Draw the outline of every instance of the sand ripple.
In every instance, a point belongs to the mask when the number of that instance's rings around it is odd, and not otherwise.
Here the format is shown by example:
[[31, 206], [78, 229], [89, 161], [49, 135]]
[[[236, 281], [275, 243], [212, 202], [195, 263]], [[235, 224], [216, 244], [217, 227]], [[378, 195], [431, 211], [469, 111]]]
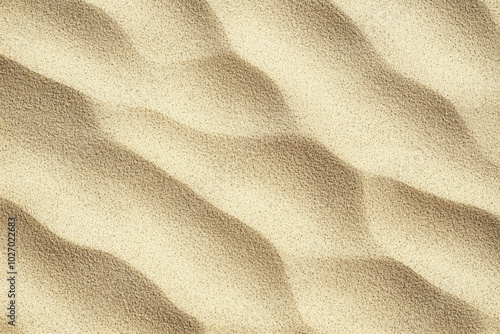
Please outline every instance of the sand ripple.
[[[133, 0], [9, 0], [0, 2], [0, 205], [2, 222], [10, 216], [18, 217], [19, 288], [18, 333], [500, 333], [500, 11], [496, 1], [468, 1], [234, 0]], [[1, 332], [13, 331], [3, 319], [0, 325]]]

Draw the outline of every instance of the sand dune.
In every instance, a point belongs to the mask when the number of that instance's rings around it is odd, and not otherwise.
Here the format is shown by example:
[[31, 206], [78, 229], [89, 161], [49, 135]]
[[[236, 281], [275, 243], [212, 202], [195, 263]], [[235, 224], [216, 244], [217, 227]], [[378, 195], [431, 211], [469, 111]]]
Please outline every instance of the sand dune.
[[[1, 320], [0, 333], [45, 333], [500, 333], [500, 39], [498, 3], [490, 0], [438, 1], [263, 0], [259, 1], [183, 0], [20, 0], [0, 3], [0, 206], [2, 223], [16, 215], [18, 223], [18, 316], [16, 328]], [[7, 293], [1, 292], [3, 305], [8, 305]], [[1, 241], [7, 244], [6, 226]]]
[[458, 114], [450, 104], [440, 96], [412, 82], [391, 70], [377, 55], [355, 26], [334, 7], [321, 1], [303, 2], [297, 0], [248, 2], [208, 0], [215, 10], [239, 54], [269, 75], [282, 89], [288, 103], [310, 133], [345, 161], [366, 172], [394, 178], [418, 188], [456, 201], [460, 201], [500, 213], [499, 202], [486, 199], [484, 193], [500, 199], [500, 170], [481, 155]]
[[241, 220], [263, 234], [285, 255], [320, 257], [328, 256], [363, 257], [381, 256], [364, 223], [362, 215], [362, 184], [358, 174], [313, 142], [294, 137], [280, 137], [256, 140], [225, 138], [196, 133], [170, 121], [157, 114], [140, 111], [121, 110], [117, 112], [101, 106], [96, 113], [101, 127], [115, 139], [157, 165], [168, 173], [186, 184], [213, 204]]
[[305, 320], [320, 332], [365, 333], [478, 333], [482, 330], [481, 315], [456, 299], [443, 293], [397, 262], [390, 260], [358, 260], [329, 260], [303, 261], [290, 265], [291, 285]]
[[[270, 134], [293, 129], [293, 125], [276, 87], [256, 69], [246, 64], [240, 59], [231, 54], [230, 50], [222, 48], [215, 53], [199, 55], [190, 61], [177, 61], [175, 66], [166, 66], [162, 63], [149, 61], [139, 53], [120, 27], [99, 9], [76, 0], [44, 0], [38, 1], [4, 2], [1, 7], [6, 23], [1, 29], [2, 42], [0, 52], [23, 65], [47, 77], [72, 87], [100, 101], [139, 108], [149, 108], [203, 131], [218, 133], [234, 134], [234, 128], [240, 129], [239, 134], [246, 134], [250, 136]], [[192, 19], [187, 16], [185, 24], [191, 24]], [[168, 57], [171, 63], [175, 57]]]
[[[273, 246], [248, 227], [209, 205], [184, 186], [158, 170], [151, 164], [99, 136], [98, 131], [93, 128], [84, 98], [74, 92], [17, 68], [11, 62], [3, 61], [3, 67], [8, 69], [1, 79], [9, 81], [9, 85], [2, 85], [2, 100], [9, 101], [2, 110], [3, 121], [7, 126], [2, 133], [2, 139], [9, 144], [3, 152], [1, 189], [1, 196], [22, 206], [30, 214], [60, 236], [79, 245], [110, 253], [126, 261], [142, 272], [163, 290], [167, 297], [183, 309], [209, 325], [232, 328], [253, 327], [264, 331], [290, 327], [297, 319], [292, 297], [287, 287], [283, 266]], [[69, 127], [74, 133], [64, 132]], [[51, 118], [56, 112], [59, 119]]]
[[[104, 253], [76, 246], [56, 236], [11, 203], [2, 200], [2, 219], [6, 219], [8, 214], [15, 215], [19, 222], [20, 244], [22, 251], [22, 262], [23, 282], [19, 292], [21, 299], [20, 311], [27, 320], [19, 322], [19, 330], [28, 333], [88, 333], [91, 327], [95, 332], [104, 333], [116, 332], [125, 333], [146, 331], [150, 333], [201, 333], [202, 326], [194, 319], [179, 311], [164, 295], [159, 288], [150, 282], [134, 269], [126, 265], [121, 261]], [[143, 317], [143, 313], [149, 313], [148, 318]]]
[[375, 237], [390, 255], [406, 264], [437, 286], [458, 296], [492, 316], [499, 317], [500, 294], [496, 293], [500, 290], [500, 219], [478, 209], [457, 205], [430, 195], [423, 194], [393, 181], [376, 179], [365, 182], [365, 201], [369, 219], [369, 225]]
[[93, 5], [107, 13], [113, 20], [117, 22], [131, 40], [135, 48], [146, 58], [159, 63], [173, 63], [212, 57], [227, 52], [229, 47], [224, 31], [213, 12], [206, 2], [193, 0], [175, 0], [167, 1], [145, 0], [132, 1], [120, 0], [87, 0], [87, 4]]
[[[487, 7], [478, 0], [456, 1], [415, 1], [411, 2], [399, 1], [379, 1], [359, 2], [348, 0], [332, 0], [332, 2], [353, 18], [358, 26], [376, 49], [394, 68], [407, 77], [414, 79], [433, 89], [452, 101], [457, 107], [457, 111], [491, 158], [500, 164], [500, 118], [498, 114], [500, 97], [500, 27], [495, 24]], [[426, 18], [423, 25], [422, 17]]]

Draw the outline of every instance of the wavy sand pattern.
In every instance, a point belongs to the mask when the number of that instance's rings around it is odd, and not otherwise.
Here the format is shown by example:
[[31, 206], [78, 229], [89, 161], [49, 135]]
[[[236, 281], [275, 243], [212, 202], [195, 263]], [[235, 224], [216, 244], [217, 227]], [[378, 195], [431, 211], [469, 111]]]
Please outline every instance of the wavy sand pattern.
[[[500, 333], [500, 4], [495, 0], [369, 0], [5, 0], [0, 2], [0, 201], [3, 245], [7, 244], [7, 218], [17, 217], [17, 326], [8, 326], [6, 316], [0, 323], [1, 333], [305, 333]], [[8, 305], [6, 293], [0, 291], [2, 305]], [[2, 259], [7, 259], [7, 247], [1, 246]]]

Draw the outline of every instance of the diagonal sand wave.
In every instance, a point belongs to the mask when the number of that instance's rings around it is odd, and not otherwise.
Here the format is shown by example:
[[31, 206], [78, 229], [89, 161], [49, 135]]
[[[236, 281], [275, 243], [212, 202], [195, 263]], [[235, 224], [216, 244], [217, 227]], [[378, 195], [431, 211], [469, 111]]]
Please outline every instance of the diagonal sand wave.
[[408, 265], [437, 286], [456, 295], [494, 317], [500, 317], [500, 294], [496, 293], [500, 290], [500, 219], [477, 209], [454, 204], [431, 195], [424, 194], [391, 180], [377, 179], [370, 179], [365, 181], [365, 201], [369, 225], [375, 237], [390, 255]]
[[[293, 129], [293, 124], [275, 86], [256, 69], [234, 56], [230, 50], [222, 47], [215, 52], [196, 55], [186, 61], [174, 62], [176, 66], [160, 64], [150, 61], [141, 55], [118, 25], [97, 8], [76, 0], [45, 0], [41, 1], [9, 1], [1, 3], [5, 24], [0, 27], [1, 44], [0, 51], [10, 58], [47, 77], [72, 87], [96, 99], [119, 105], [153, 109], [188, 125], [208, 132], [232, 134], [235, 127], [240, 129], [238, 135], [245, 134], [249, 136], [271, 134]], [[169, 57], [170, 64], [178, 56]], [[197, 61], [199, 57], [209, 59]], [[198, 43], [204, 45], [205, 40]]]
[[[498, 6], [494, 1], [416, 1], [280, 0], [245, 1], [141, 0], [7, 0], [0, 3], [0, 195], [3, 215], [21, 216], [20, 234], [19, 333], [350, 333], [500, 333], [500, 178], [498, 132], [500, 116]], [[14, 330], [0, 322], [0, 333]], [[93, 272], [103, 279], [95, 282]]]
[[[143, 273], [163, 290], [167, 297], [183, 310], [209, 325], [233, 328], [245, 327], [267, 329], [288, 328], [298, 321], [291, 294], [288, 289], [283, 266], [273, 246], [249, 228], [206, 203], [180, 183], [170, 178], [147, 162], [99, 136], [97, 129], [92, 129], [89, 114], [90, 110], [81, 96], [72, 91], [43, 79], [4, 60], [5, 67], [10, 67], [2, 76], [10, 85], [2, 85], [3, 100], [9, 102], [3, 108], [3, 122], [7, 125], [0, 134], [7, 144], [2, 157], [1, 196], [18, 204], [36, 219], [64, 238], [77, 244], [109, 253], [124, 260]], [[73, 131], [65, 132], [68, 122]]]
[[[500, 213], [500, 170], [479, 153], [475, 142], [461, 124], [458, 114], [442, 98], [410, 81], [388, 68], [354, 26], [333, 6], [321, 1], [304, 2], [296, 0], [278, 1], [236, 1], [208, 0], [220, 19], [228, 34], [230, 41], [242, 57], [260, 68], [282, 88], [288, 104], [311, 134], [346, 162], [366, 172], [394, 178], [417, 188], [454, 200], [470, 204]], [[493, 196], [494, 201], [484, 195]]]
[[292, 287], [305, 320], [314, 328], [323, 333], [335, 332], [350, 333], [478, 333], [483, 330], [479, 313], [453, 297], [443, 293], [408, 269], [392, 260], [369, 260], [352, 259], [348, 260], [321, 260], [296, 262], [290, 265]]
[[104, 253], [79, 247], [67, 242], [56, 236], [18, 208], [3, 199], [0, 204], [2, 219], [15, 216], [18, 222], [19, 246], [22, 250], [21, 255], [22, 286], [19, 292], [21, 299], [20, 311], [24, 318], [18, 325], [24, 333], [87, 333], [91, 330], [102, 333], [118, 332], [123, 333], [146, 331], [150, 333], [200, 333], [202, 326], [193, 319], [179, 311], [163, 294], [159, 288], [148, 281], [139, 273], [119, 260]]
[[[488, 154], [500, 164], [500, 30], [491, 19], [491, 12], [478, 0], [454, 1], [371, 1], [331, 0], [354, 20], [376, 49], [391, 65], [401, 73], [430, 87], [455, 103], [457, 110]], [[406, 43], [411, 38], [412, 44]], [[422, 17], [426, 18], [423, 25]]]
[[376, 257], [381, 255], [368, 232], [362, 218], [362, 185], [359, 175], [351, 168], [343, 164], [325, 150], [312, 142], [293, 137], [282, 137], [253, 140], [218, 137], [193, 132], [154, 113], [142, 111], [118, 110], [101, 106], [95, 113], [103, 129], [115, 139], [157, 165], [186, 184], [209, 201], [259, 231], [271, 241], [283, 255], [303, 257], [339, 256], [344, 257]]

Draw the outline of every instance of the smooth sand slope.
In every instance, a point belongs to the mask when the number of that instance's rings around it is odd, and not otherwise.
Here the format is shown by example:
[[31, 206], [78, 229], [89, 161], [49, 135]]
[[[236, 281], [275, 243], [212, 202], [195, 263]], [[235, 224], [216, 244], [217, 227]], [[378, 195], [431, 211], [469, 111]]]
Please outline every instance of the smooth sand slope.
[[169, 177], [149, 163], [101, 137], [97, 129], [92, 127], [92, 117], [83, 97], [72, 91], [23, 70], [11, 62], [4, 60], [2, 80], [9, 80], [9, 84], [2, 84], [2, 100], [10, 102], [3, 108], [3, 122], [7, 125], [2, 132], [2, 138], [7, 147], [3, 150], [1, 196], [21, 205], [36, 219], [44, 222], [48, 228], [64, 238], [77, 244], [110, 253], [128, 262], [161, 287], [168, 298], [193, 315], [211, 325], [231, 328], [248, 327], [265, 331], [291, 327], [298, 319], [287, 284], [283, 266], [274, 247], [250, 228], [206, 203], [182, 184]]
[[[132, 332], [165, 333], [201, 333], [202, 326], [193, 318], [178, 310], [164, 295], [160, 289], [131, 267], [105, 253], [76, 246], [55, 235], [11, 203], [4, 200], [0, 203], [3, 220], [15, 216], [18, 222], [19, 246], [22, 250], [22, 264], [19, 270], [23, 273], [22, 284], [19, 291], [20, 312], [24, 319], [19, 322], [19, 329], [24, 333], [88, 333], [91, 327], [95, 333], [128, 333]], [[150, 314], [147, 318], [142, 315], [146, 313]]]
[[460, 201], [500, 213], [500, 203], [487, 197], [500, 198], [500, 169], [492, 164], [480, 153], [466, 126], [452, 105], [442, 97], [393, 71], [375, 52], [351, 21], [332, 5], [319, 1], [306, 2], [295, 0], [271, 1], [236, 1], [208, 0], [218, 14], [235, 49], [246, 59], [263, 70], [281, 87], [287, 102], [307, 131], [344, 160], [363, 171], [390, 177], [455, 201]]
[[197, 133], [151, 112], [122, 110], [118, 111], [98, 106], [96, 114], [101, 126], [110, 136], [151, 161], [176, 178], [186, 184], [209, 201], [259, 231], [274, 244], [283, 255], [300, 257], [349, 256], [377, 257], [381, 255], [366, 226], [361, 212], [363, 193], [361, 180], [358, 174], [313, 142], [294, 137], [278, 137], [255, 140], [226, 138]]
[[[202, 22], [198, 22], [191, 15], [184, 18], [178, 15], [175, 6], [157, 9], [160, 14], [167, 14], [186, 21], [184, 25], [187, 30], [175, 38], [182, 47], [189, 50], [190, 57], [184, 61], [177, 59], [189, 51], [183, 50], [174, 51], [170, 46], [157, 46], [172, 52], [165, 56], [168, 65], [151, 60], [136, 49], [121, 27], [100, 9], [77, 0], [39, 0], [33, 1], [7, 1], [0, 4], [4, 22], [0, 29], [1, 41], [0, 52], [27, 67], [47, 77], [68, 85], [96, 99], [117, 105], [150, 108], [198, 129], [209, 132], [234, 134], [234, 128], [239, 129], [239, 135], [245, 134], [249, 136], [270, 134], [291, 129], [293, 125], [276, 87], [256, 69], [234, 56], [229, 49], [223, 47], [224, 43], [215, 43], [212, 39], [217, 39], [205, 25], [211, 23], [208, 14], [196, 12]], [[204, 53], [196, 47], [192, 55], [193, 43], [185, 40], [184, 36], [191, 36], [198, 30], [204, 31], [207, 36], [196, 40], [195, 46], [199, 44], [211, 50]], [[168, 25], [162, 25], [165, 32], [174, 37], [171, 25], [182, 32], [182, 26], [170, 21]], [[113, 5], [127, 10], [120, 2]], [[137, 22], [131, 16], [129, 22]], [[159, 24], [169, 19], [164, 17]]]
[[365, 181], [365, 204], [370, 228], [374, 236], [390, 255], [408, 265], [430, 281], [444, 290], [457, 295], [490, 315], [499, 317], [500, 296], [497, 292], [500, 288], [500, 236], [500, 219], [481, 210], [451, 203], [427, 194], [422, 194], [408, 187], [391, 180], [381, 179], [371, 179]]
[[433, 89], [454, 103], [458, 112], [483, 148], [496, 162], [500, 164], [500, 117], [498, 116], [500, 93], [500, 28], [494, 22], [495, 12], [490, 11], [480, 0], [452, 1], [387, 1], [383, 0], [367, 1], [333, 0], [330, 1], [355, 20], [363, 33], [382, 56], [399, 72]]
[[487, 0], [448, 1], [252, 0], [63, 0], [9, 0], [0, 2], [0, 211], [5, 228], [0, 237], [6, 245], [8, 216], [18, 219], [18, 326], [12, 328], [5, 317], [0, 323], [2, 333], [342, 333], [500, 333], [500, 36], [498, 2]]

